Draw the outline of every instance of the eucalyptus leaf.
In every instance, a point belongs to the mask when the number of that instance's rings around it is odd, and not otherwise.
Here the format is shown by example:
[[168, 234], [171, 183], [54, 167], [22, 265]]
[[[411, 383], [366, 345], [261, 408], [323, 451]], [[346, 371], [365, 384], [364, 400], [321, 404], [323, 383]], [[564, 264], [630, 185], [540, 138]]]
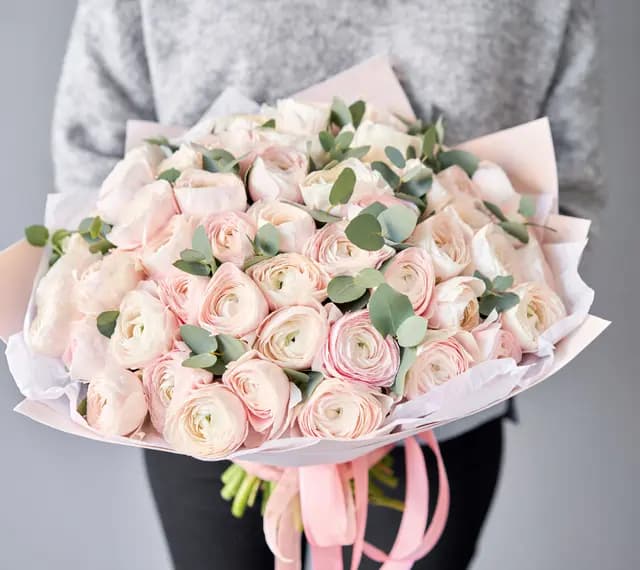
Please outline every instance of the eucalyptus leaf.
[[182, 366], [189, 368], [206, 369], [211, 367], [215, 365], [218, 359], [215, 355], [207, 353], [201, 353], [189, 357], [182, 362]]
[[407, 160], [417, 158], [417, 155], [415, 147], [413, 145], [409, 145], [407, 148], [405, 155]]
[[369, 303], [369, 312], [372, 324], [384, 336], [391, 335], [395, 335], [402, 322], [414, 314], [411, 302], [407, 296], [397, 291], [387, 284], [383, 283], [377, 287], [372, 296]]
[[347, 149], [344, 154], [343, 158], [351, 158], [362, 159], [369, 151], [371, 147], [367, 145], [368, 146], [363, 146], [351, 148]]
[[423, 137], [423, 155], [426, 159], [432, 157], [438, 140], [437, 132], [435, 126], [431, 126], [425, 133]]
[[492, 214], [502, 222], [509, 221], [498, 205], [488, 201], [483, 201], [483, 204], [487, 209]]
[[213, 352], [217, 349], [218, 343], [215, 337], [208, 331], [200, 327], [193, 325], [182, 325], [180, 328], [180, 333], [183, 340], [194, 354], [200, 354]]
[[372, 203], [364, 208], [359, 212], [360, 215], [365, 214], [369, 214], [377, 218], [383, 211], [388, 207], [376, 201]]
[[313, 393], [314, 391], [324, 379], [324, 377], [322, 373], [316, 371], [312, 371], [309, 375], [309, 379], [303, 391], [303, 400], [307, 400]]
[[372, 169], [380, 173], [389, 186], [393, 189], [397, 189], [400, 184], [400, 177], [385, 163], [381, 161], [374, 161], [371, 165]]
[[87, 399], [85, 396], [78, 404], [76, 410], [81, 416], [86, 417], [87, 413]]
[[358, 273], [354, 278], [355, 284], [365, 289], [374, 288], [385, 282], [384, 281], [384, 276], [382, 272], [376, 269], [372, 268], [365, 268]]
[[503, 312], [517, 305], [520, 300], [517, 294], [508, 292], [510, 293], [496, 294], [490, 293], [483, 296], [480, 300], [479, 307], [479, 311], [482, 316], [486, 317], [494, 310], [499, 313]]
[[331, 122], [339, 126], [339, 127], [343, 127], [353, 122], [350, 110], [342, 99], [335, 97], [333, 100], [331, 108]]
[[237, 360], [247, 351], [246, 345], [241, 341], [230, 335], [224, 334], [218, 334], [216, 337], [218, 344], [218, 349], [222, 355], [221, 358], [227, 363]]
[[205, 261], [205, 255], [199, 251], [192, 249], [185, 249], [180, 254], [181, 259], [187, 262], [200, 262]]
[[441, 113], [437, 119], [434, 126], [437, 134], [437, 138], [438, 142], [442, 144], [445, 138], [445, 132], [444, 117]]
[[427, 332], [427, 320], [422, 317], [413, 315], [409, 317], [402, 322], [397, 331], [397, 336], [398, 344], [403, 347], [413, 347], [419, 345], [424, 339]]
[[269, 129], [275, 129], [276, 127], [276, 122], [274, 118], [271, 118], [264, 122], [260, 127], [260, 128]]
[[468, 152], [460, 150], [451, 150], [438, 153], [438, 156], [442, 169], [444, 169], [454, 165], [459, 165], [467, 174], [471, 178], [477, 169], [479, 161], [477, 157]]
[[354, 137], [354, 133], [350, 131], [344, 131], [339, 133], [335, 139], [335, 147], [341, 149], [347, 149], [351, 143]]
[[400, 364], [392, 388], [392, 392], [401, 398], [404, 394], [405, 381], [406, 375], [417, 358], [417, 349], [414, 347], [406, 347], [401, 349], [401, 355]]
[[366, 287], [358, 284], [357, 284], [353, 276], [335, 276], [329, 283], [327, 289], [327, 293], [330, 299], [335, 303], [347, 303], [355, 300], [361, 297], [366, 291]]
[[395, 205], [382, 212], [378, 217], [384, 236], [390, 240], [397, 243], [402, 242], [412, 234], [416, 226], [418, 217], [415, 212], [408, 207], [401, 205]]
[[309, 376], [305, 373], [301, 371], [290, 368], [284, 367], [283, 372], [287, 375], [288, 379], [299, 387], [304, 386], [309, 382]]
[[531, 196], [527, 195], [523, 195], [520, 200], [518, 212], [523, 216], [529, 218], [534, 216], [536, 212], [536, 204], [535, 199]]
[[71, 235], [71, 232], [65, 229], [58, 229], [52, 234], [51, 238], [51, 242], [53, 247], [57, 252], [62, 253], [63, 245], [64, 240]]
[[384, 246], [384, 239], [382, 235], [382, 228], [376, 217], [369, 214], [359, 214], [350, 221], [346, 228], [345, 233], [350, 241], [362, 249], [369, 251], [376, 251], [380, 249]]
[[177, 151], [179, 147], [176, 145], [171, 143], [167, 138], [163, 136], [158, 136], [160, 137], [148, 138], [143, 141], [148, 144], [165, 147], [169, 149], [172, 153], [173, 152]]
[[367, 289], [364, 294], [360, 297], [350, 302], [336, 304], [342, 313], [350, 312], [360, 310], [366, 307], [368, 302], [370, 298], [370, 293]]
[[493, 288], [493, 284], [491, 280], [485, 275], [481, 272], [477, 270], [475, 270], [473, 274], [473, 277], [480, 279], [484, 282], [486, 290], [487, 291], [491, 291]]
[[352, 195], [355, 187], [356, 180], [356, 176], [354, 172], [351, 168], [344, 168], [340, 173], [332, 186], [329, 197], [329, 201], [331, 205], [347, 204]]
[[507, 233], [514, 237], [520, 241], [525, 244], [529, 242], [529, 235], [527, 227], [523, 224], [519, 222], [507, 220], [499, 223], [499, 226]]
[[261, 225], [256, 234], [255, 242], [257, 253], [269, 256], [274, 256], [278, 253], [280, 245], [280, 235], [276, 227], [269, 223]]
[[427, 204], [426, 200], [412, 195], [401, 192], [396, 192], [395, 197], [399, 199], [413, 204], [417, 206], [421, 213], [426, 210]]
[[511, 288], [514, 282], [514, 277], [511, 275], [507, 275], [503, 276], [496, 276], [492, 283], [492, 290], [499, 292], [503, 292]]
[[246, 270], [251, 267], [263, 261], [271, 258], [272, 256], [261, 254], [257, 255], [251, 256], [245, 259], [243, 266], [243, 270], [247, 271]]
[[313, 219], [319, 222], [324, 224], [329, 223], [340, 221], [342, 218], [333, 215], [329, 213], [322, 210], [312, 209], [311, 210], [307, 210]]
[[330, 132], [326, 131], [321, 131], [318, 136], [319, 136], [319, 140], [322, 147], [325, 152], [330, 152], [334, 148], [335, 144], [335, 138]]
[[98, 253], [105, 254], [111, 249], [116, 248], [115, 244], [114, 244], [107, 240], [102, 238], [94, 242], [89, 246], [89, 251], [92, 253]]
[[363, 100], [358, 100], [349, 106], [349, 110], [351, 115], [353, 125], [356, 129], [359, 126], [365, 114], [366, 110], [366, 104]]
[[171, 168], [166, 170], [159, 174], [157, 178], [160, 180], [165, 180], [170, 183], [174, 184], [181, 174], [181, 172], [175, 168]]
[[102, 221], [100, 217], [96, 215], [91, 223], [89, 227], [88, 232], [90, 237], [95, 240], [100, 236], [102, 229]]
[[431, 173], [427, 172], [428, 173], [422, 173], [402, 182], [399, 188], [399, 192], [412, 195], [416, 197], [422, 197], [430, 190], [433, 180]]
[[111, 310], [100, 313], [97, 317], [96, 322], [98, 331], [105, 337], [110, 338], [114, 332], [115, 328], [120, 312], [117, 310]]
[[47, 244], [49, 237], [49, 230], [45, 226], [41, 225], [30, 225], [25, 230], [25, 236], [29, 244], [36, 247], [43, 247]]
[[204, 227], [200, 224], [195, 230], [192, 239], [192, 249], [193, 249], [199, 252], [203, 255], [205, 260], [210, 261], [213, 259], [213, 253], [210, 239], [209, 238]]
[[405, 167], [406, 161], [401, 151], [394, 147], [390, 146], [386, 146], [384, 150], [385, 154], [392, 164], [401, 169]]
[[189, 262], [181, 259], [174, 262], [173, 266], [180, 270], [193, 275], [202, 276], [209, 276], [211, 273], [211, 269], [209, 265], [198, 262]]

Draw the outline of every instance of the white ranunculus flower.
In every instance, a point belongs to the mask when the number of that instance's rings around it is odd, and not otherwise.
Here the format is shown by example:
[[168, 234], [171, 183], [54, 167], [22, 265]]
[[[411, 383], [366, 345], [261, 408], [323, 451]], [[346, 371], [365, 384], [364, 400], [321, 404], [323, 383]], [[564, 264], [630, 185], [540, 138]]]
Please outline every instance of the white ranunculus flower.
[[488, 201], [497, 205], [508, 215], [515, 214], [518, 209], [520, 198], [504, 170], [496, 164], [489, 161], [483, 160], [479, 164], [477, 169], [474, 174], [472, 179], [482, 200]]
[[117, 309], [124, 295], [135, 288], [144, 275], [136, 253], [116, 250], [102, 257], [78, 274], [76, 287], [77, 303], [79, 310], [86, 314], [97, 315], [104, 311]]
[[323, 309], [304, 306], [292, 306], [279, 309], [271, 313], [261, 324], [257, 331], [257, 336], [254, 347], [263, 355], [282, 367], [300, 370], [309, 369], [314, 359], [321, 349], [327, 336], [328, 328], [327, 318]]
[[355, 158], [349, 158], [329, 169], [312, 172], [305, 178], [300, 187], [304, 202], [309, 208], [330, 212], [337, 215], [346, 212], [347, 206], [332, 206], [329, 201], [331, 190], [337, 178], [348, 167], [354, 172], [356, 180], [350, 201], [354, 203], [365, 197], [376, 196], [392, 196], [393, 192], [380, 173], [372, 169], [366, 164]]
[[52, 266], [38, 284], [35, 295], [36, 315], [29, 328], [27, 339], [31, 347], [37, 352], [54, 357], [60, 357], [68, 346], [72, 322], [82, 316], [77, 307], [75, 294], [76, 276], [101, 257], [97, 254], [91, 254], [85, 240], [78, 234], [74, 234], [67, 239], [65, 249], [66, 253]]
[[148, 409], [142, 384], [139, 377], [136, 373], [110, 365], [90, 381], [87, 394], [87, 421], [91, 427], [106, 436], [124, 436], [131, 435], [137, 431], [145, 421]]
[[540, 335], [561, 319], [566, 316], [566, 310], [562, 301], [558, 295], [547, 286], [541, 283], [528, 282], [517, 286], [511, 290], [519, 297], [520, 301], [516, 306], [502, 313], [502, 320], [503, 328], [513, 334], [522, 348], [523, 352], [533, 352], [537, 350]]
[[490, 279], [500, 276], [512, 275], [517, 283], [520, 279], [520, 262], [518, 254], [515, 248], [515, 240], [494, 224], [488, 224], [477, 232], [472, 241], [472, 253], [473, 265], [477, 270]]
[[450, 207], [446, 207], [443, 211], [428, 218], [419, 224], [407, 241], [412, 244], [422, 247], [431, 255], [437, 278], [441, 280], [450, 278], [462, 273], [471, 261], [471, 243], [473, 236], [473, 232], [469, 226], [462, 221], [456, 211]]
[[277, 229], [280, 237], [279, 250], [283, 252], [302, 252], [307, 241], [316, 231], [315, 223], [310, 214], [301, 208], [285, 202], [273, 201], [260, 201], [253, 204], [247, 212], [254, 220], [258, 228], [266, 224], [271, 224]]
[[157, 170], [159, 174], [170, 169], [175, 169], [181, 172], [190, 168], [201, 169], [202, 167], [203, 159], [202, 154], [187, 144], [182, 144], [177, 151], [167, 158], [159, 165]]
[[229, 172], [211, 172], [195, 169], [186, 169], [176, 181], [175, 186], [175, 193], [176, 199], [182, 213], [201, 219], [211, 214], [229, 211], [244, 211], [247, 206], [247, 200], [245, 188], [242, 181], [236, 174]]
[[295, 202], [302, 202], [302, 197], [300, 193], [300, 185], [305, 179], [308, 169], [308, 159], [305, 153], [290, 147], [283, 147], [274, 145], [262, 150], [254, 160], [247, 176], [247, 188], [253, 201], [264, 200], [287, 200]]
[[102, 184], [97, 203], [98, 214], [106, 221], [113, 224], [119, 222], [141, 188], [154, 182], [161, 162], [165, 159], [165, 154], [159, 145], [144, 144], [129, 151], [123, 159], [118, 162]]
[[141, 282], [136, 290], [131, 291], [125, 295], [120, 305], [120, 311], [115, 328], [110, 340], [110, 352], [118, 364], [126, 368], [141, 368], [171, 348], [177, 333], [178, 323], [173, 313], [154, 295], [155, 284], [148, 282]]
[[71, 380], [78, 381], [88, 381], [101, 373], [106, 366], [108, 353], [109, 340], [98, 330], [95, 316], [87, 316], [72, 323], [70, 331], [69, 342], [62, 358], [65, 365], [68, 369]]
[[290, 98], [277, 101], [275, 110], [266, 108], [266, 114], [275, 119], [276, 125], [276, 130], [285, 133], [310, 137], [316, 135], [321, 131], [325, 130], [328, 124], [330, 115], [330, 109], [329, 105], [323, 104], [313, 104], [300, 102]]
[[184, 392], [180, 391], [175, 393], [167, 409], [163, 435], [169, 444], [178, 452], [204, 459], [218, 459], [226, 456], [242, 446], [250, 432], [246, 409], [239, 397], [228, 387], [219, 383], [213, 383]]
[[478, 297], [482, 295], [486, 288], [483, 280], [472, 277], [460, 276], [442, 282], [435, 287], [433, 302], [433, 310], [429, 322], [430, 327], [436, 329], [453, 329], [460, 328], [470, 331], [476, 327], [480, 321]]

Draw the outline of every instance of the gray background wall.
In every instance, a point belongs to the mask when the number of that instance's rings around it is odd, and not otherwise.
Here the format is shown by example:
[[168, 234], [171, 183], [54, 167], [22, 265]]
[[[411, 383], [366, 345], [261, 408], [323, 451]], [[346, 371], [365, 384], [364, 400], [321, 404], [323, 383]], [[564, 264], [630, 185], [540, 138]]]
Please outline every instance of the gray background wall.
[[[497, 500], [491, 514], [473, 570], [508, 569], [530, 570], [575, 568], [624, 570], [640, 567], [640, 555], [636, 543], [639, 502], [635, 484], [640, 478], [636, 405], [640, 404], [637, 376], [639, 301], [630, 293], [640, 282], [638, 259], [640, 194], [637, 174], [640, 90], [640, 3], [636, 0], [600, 0], [604, 52], [605, 120], [602, 142], [605, 151], [610, 202], [603, 219], [601, 236], [593, 246], [583, 272], [598, 293], [594, 312], [616, 322], [594, 346], [561, 374], [520, 398], [521, 424], [508, 427], [506, 462]], [[139, 451], [95, 443], [48, 430], [10, 411], [20, 398], [6, 368], [5, 359], [0, 359], [0, 442], [4, 451], [0, 465], [0, 569], [128, 570], [142, 568], [167, 569], [171, 566], [146, 483]], [[0, 24], [0, 168], [4, 205], [0, 210], [0, 247], [5, 247], [21, 234], [23, 226], [40, 220], [44, 194], [51, 189], [49, 137], [52, 97], [75, 4], [69, 0], [47, 1], [3, 2]]]

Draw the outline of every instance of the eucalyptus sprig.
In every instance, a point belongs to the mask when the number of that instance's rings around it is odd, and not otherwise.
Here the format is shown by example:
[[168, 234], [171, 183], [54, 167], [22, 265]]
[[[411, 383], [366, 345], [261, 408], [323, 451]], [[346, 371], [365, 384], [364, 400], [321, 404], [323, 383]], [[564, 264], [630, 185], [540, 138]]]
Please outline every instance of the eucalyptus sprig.
[[[492, 202], [484, 200], [482, 203], [484, 207], [496, 221], [497, 225], [507, 233], [525, 244], [529, 243], [529, 237], [528, 226], [533, 225], [537, 225], [530, 222], [521, 222], [518, 220], [509, 219], [499, 206]], [[522, 196], [520, 202], [518, 212], [523, 216], [527, 218], [535, 215], [535, 202], [531, 196]], [[541, 226], [553, 231], [553, 228], [546, 228], [546, 226]]]
[[366, 102], [359, 100], [348, 106], [346, 104], [341, 98], [335, 97], [332, 102], [330, 117], [330, 124], [337, 126], [340, 130], [343, 127], [351, 124], [355, 129], [359, 126], [366, 111]]
[[512, 275], [497, 276], [492, 280], [477, 270], [474, 273], [474, 277], [481, 279], [485, 285], [485, 291], [479, 298], [479, 311], [481, 316], [485, 318], [494, 310], [498, 313], [504, 312], [515, 306], [519, 303], [520, 299], [517, 294], [508, 291], [513, 285], [514, 279]]
[[246, 269], [264, 260], [275, 256], [279, 253], [280, 243], [280, 236], [276, 227], [269, 223], [260, 226], [252, 243], [254, 250], [254, 255], [248, 258], [245, 262], [243, 268]]
[[78, 232], [85, 240], [89, 245], [89, 249], [91, 253], [100, 253], [104, 254], [116, 246], [105, 237], [112, 230], [112, 225], [105, 222], [99, 216], [82, 219], [78, 227]]
[[179, 146], [174, 144], [169, 141], [167, 137], [163, 136], [157, 136], [159, 137], [148, 138], [144, 140], [148, 144], [159, 146], [164, 148], [170, 154], [172, 154], [178, 150]]
[[191, 355], [181, 363], [183, 367], [204, 369], [217, 376], [222, 375], [229, 363], [239, 358], [248, 350], [243, 342], [229, 335], [224, 334], [212, 335], [209, 331], [194, 325], [182, 325], [179, 330], [183, 340], [191, 350]]
[[191, 147], [202, 154], [203, 162], [203, 169], [209, 172], [218, 173], [227, 173], [231, 172], [237, 174], [239, 173], [239, 163], [245, 157], [240, 157], [236, 158], [232, 153], [220, 148], [210, 149], [204, 146], [195, 143], [191, 143]]
[[362, 159], [369, 151], [371, 146], [350, 147], [354, 137], [354, 132], [347, 130], [342, 130], [336, 137], [329, 131], [321, 131], [318, 136], [321, 145], [323, 149], [329, 155], [329, 160], [323, 168], [328, 169], [349, 158], [353, 158]]
[[179, 259], [172, 264], [177, 268], [187, 273], [194, 275], [207, 277], [213, 275], [217, 269], [218, 263], [213, 254], [211, 243], [203, 226], [199, 225], [195, 230], [192, 239], [192, 248], [181, 251]]
[[345, 230], [348, 239], [357, 246], [368, 251], [376, 251], [380, 249], [386, 244], [392, 245], [401, 243], [409, 237], [415, 228], [418, 220], [417, 214], [407, 206], [399, 205], [387, 207], [377, 202], [375, 202], [362, 211], [350, 221]]
[[100, 333], [107, 338], [111, 338], [115, 329], [116, 324], [120, 313], [118, 310], [109, 310], [101, 313], [97, 316], [96, 323], [97, 328]]

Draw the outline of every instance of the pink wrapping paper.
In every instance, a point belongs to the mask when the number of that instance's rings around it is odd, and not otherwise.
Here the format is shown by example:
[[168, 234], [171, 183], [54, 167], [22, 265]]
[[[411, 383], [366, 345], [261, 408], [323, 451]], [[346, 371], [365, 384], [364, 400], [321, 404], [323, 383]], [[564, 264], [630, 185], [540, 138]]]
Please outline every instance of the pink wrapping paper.
[[[288, 438], [270, 441], [255, 449], [237, 451], [229, 457], [281, 466], [307, 465], [348, 461], [383, 446], [480, 411], [529, 388], [549, 377], [566, 365], [602, 333], [609, 323], [588, 313], [594, 293], [578, 276], [578, 264], [587, 240], [589, 221], [551, 213], [546, 222], [558, 231], [542, 233], [547, 258], [560, 282], [560, 292], [568, 307], [569, 316], [546, 333], [539, 352], [518, 366], [510, 359], [485, 362], [422, 397], [397, 406], [385, 426], [367, 438], [354, 441], [331, 441], [308, 438]], [[28, 303], [34, 277], [44, 270], [40, 251], [22, 241], [0, 253], [0, 336], [8, 342], [7, 359], [17, 384], [26, 398], [14, 409], [36, 421], [68, 433], [106, 442], [171, 451], [161, 437], [150, 429], [143, 439], [106, 438], [93, 431], [75, 410], [80, 389], [78, 384], [70, 383], [62, 363], [31, 353], [21, 331], [33, 316], [33, 307]], [[541, 119], [464, 143], [460, 147], [501, 165], [508, 173], [518, 191], [538, 195], [539, 209], [557, 213], [558, 184], [554, 151], [548, 121]], [[376, 57], [300, 93], [299, 98], [309, 101], [326, 101], [337, 95], [348, 101], [361, 98], [408, 118], [414, 113], [386, 57]], [[50, 195], [47, 204], [46, 224], [53, 227], [76, 224], [90, 209], [96, 195]], [[178, 137], [185, 129], [138, 121], [128, 124], [127, 149], [150, 136]], [[222, 95], [207, 113], [207, 117], [234, 112], [250, 112], [254, 103], [233, 91]]]

